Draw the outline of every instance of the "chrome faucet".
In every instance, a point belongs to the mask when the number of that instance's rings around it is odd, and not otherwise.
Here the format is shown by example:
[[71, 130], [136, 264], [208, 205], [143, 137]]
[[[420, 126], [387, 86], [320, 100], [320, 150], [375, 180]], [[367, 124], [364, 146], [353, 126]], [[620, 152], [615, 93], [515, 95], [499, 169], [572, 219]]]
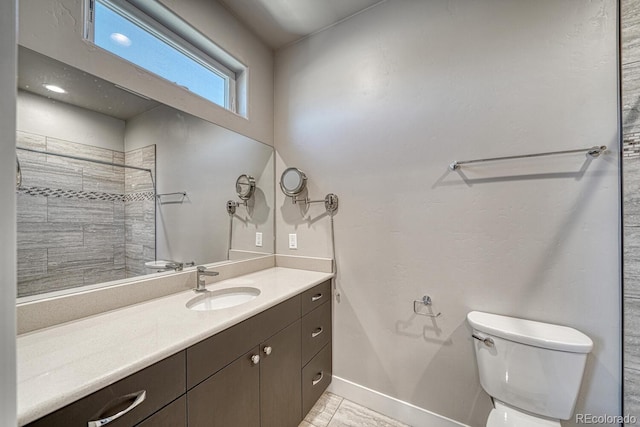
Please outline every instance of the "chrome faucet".
[[204, 276], [217, 276], [220, 274], [215, 271], [208, 271], [206, 267], [202, 266], [197, 266], [197, 284], [194, 290], [197, 292], [202, 292], [206, 291], [205, 282]]
[[196, 265], [194, 261], [183, 263], [185, 262], [172, 261], [168, 261], [165, 266], [165, 270], [173, 270], [177, 272], [182, 271], [185, 266], [192, 266]]

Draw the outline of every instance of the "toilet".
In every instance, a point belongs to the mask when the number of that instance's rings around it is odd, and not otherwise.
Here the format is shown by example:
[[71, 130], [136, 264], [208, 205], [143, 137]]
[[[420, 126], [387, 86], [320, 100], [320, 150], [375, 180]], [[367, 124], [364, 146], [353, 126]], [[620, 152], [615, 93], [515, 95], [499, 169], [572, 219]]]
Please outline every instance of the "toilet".
[[587, 356], [594, 346], [589, 337], [573, 328], [493, 314], [474, 311], [467, 314], [467, 320], [473, 330], [474, 345], [481, 386], [492, 398], [494, 404], [486, 423], [486, 427], [561, 427], [560, 420], [569, 420], [572, 416], [583, 376]]

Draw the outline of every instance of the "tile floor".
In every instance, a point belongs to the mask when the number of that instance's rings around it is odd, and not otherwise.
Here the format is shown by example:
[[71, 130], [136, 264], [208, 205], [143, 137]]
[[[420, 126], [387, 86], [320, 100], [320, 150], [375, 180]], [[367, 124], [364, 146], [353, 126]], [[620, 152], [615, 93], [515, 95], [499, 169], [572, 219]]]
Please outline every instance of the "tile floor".
[[316, 404], [298, 427], [410, 427], [410, 426], [375, 412], [332, 393], [325, 392]]

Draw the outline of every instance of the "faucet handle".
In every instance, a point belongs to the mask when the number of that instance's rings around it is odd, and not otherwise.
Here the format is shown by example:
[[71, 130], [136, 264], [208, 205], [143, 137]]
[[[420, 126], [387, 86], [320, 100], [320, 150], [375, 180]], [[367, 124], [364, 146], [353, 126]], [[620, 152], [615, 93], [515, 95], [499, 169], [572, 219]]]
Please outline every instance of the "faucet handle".
[[205, 272], [207, 269], [207, 267], [203, 266], [198, 266], [197, 269], [198, 272]]

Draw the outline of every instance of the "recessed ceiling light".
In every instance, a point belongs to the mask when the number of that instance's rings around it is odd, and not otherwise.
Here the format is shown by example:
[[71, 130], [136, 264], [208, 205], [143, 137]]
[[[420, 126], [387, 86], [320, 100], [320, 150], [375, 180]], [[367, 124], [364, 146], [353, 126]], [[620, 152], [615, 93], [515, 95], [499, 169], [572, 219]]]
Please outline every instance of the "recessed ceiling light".
[[123, 34], [119, 33], [112, 33], [110, 36], [111, 40], [118, 44], [122, 46], [128, 47], [131, 46], [132, 42], [130, 38]]
[[44, 87], [49, 90], [58, 93], [66, 93], [68, 92], [64, 89], [58, 86], [50, 84], [43, 84]]

